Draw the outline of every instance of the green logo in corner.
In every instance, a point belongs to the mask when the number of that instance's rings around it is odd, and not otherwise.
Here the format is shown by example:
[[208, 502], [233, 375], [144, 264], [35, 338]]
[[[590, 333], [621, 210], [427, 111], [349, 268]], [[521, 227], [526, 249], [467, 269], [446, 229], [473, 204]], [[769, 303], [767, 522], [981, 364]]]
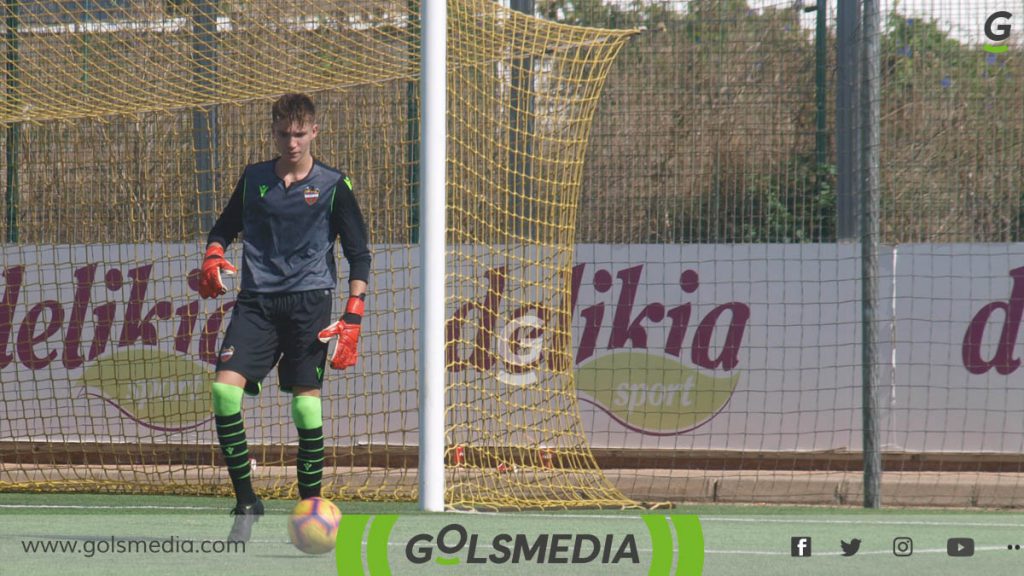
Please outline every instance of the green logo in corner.
[[998, 11], [989, 15], [984, 24], [984, 34], [993, 44], [984, 44], [983, 49], [987, 52], [994, 54], [1001, 54], [1005, 53], [1010, 49], [1006, 43], [1000, 44], [995, 43], [1005, 42], [1009, 40], [1012, 27], [1010, 21], [1014, 15], [1010, 12], [1006, 11]]

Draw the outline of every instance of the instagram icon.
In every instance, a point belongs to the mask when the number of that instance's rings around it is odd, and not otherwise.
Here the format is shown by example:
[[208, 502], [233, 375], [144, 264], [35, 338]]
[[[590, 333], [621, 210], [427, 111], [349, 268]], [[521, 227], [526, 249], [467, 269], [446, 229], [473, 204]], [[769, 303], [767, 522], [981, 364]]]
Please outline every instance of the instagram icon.
[[896, 537], [893, 541], [893, 554], [898, 557], [904, 557], [911, 556], [913, 552], [913, 542], [911, 538], [907, 537]]

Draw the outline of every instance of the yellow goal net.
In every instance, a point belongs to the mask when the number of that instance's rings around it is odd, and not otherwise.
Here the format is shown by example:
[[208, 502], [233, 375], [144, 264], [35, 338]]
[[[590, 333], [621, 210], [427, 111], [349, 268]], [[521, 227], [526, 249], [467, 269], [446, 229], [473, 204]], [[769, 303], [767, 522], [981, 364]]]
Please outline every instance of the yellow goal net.
[[[225, 495], [231, 489], [217, 449], [208, 389], [221, 336], [230, 316], [234, 292], [215, 301], [198, 298], [196, 276], [206, 235], [245, 165], [271, 157], [270, 103], [283, 92], [309, 92], [319, 108], [315, 157], [349, 173], [369, 227], [374, 260], [358, 367], [325, 377], [325, 496], [341, 499], [415, 499], [417, 495], [417, 358], [419, 255], [420, 24], [418, 3], [410, 0], [109, 0], [101, 2], [6, 2], [0, 108], [3, 136], [4, 193], [0, 194], [0, 490], [123, 491]], [[450, 0], [448, 4], [447, 120], [446, 505], [458, 508], [618, 506], [631, 504], [599, 471], [583, 433], [573, 379], [571, 317], [576, 209], [590, 126], [608, 69], [631, 32], [565, 26], [526, 16], [485, 0]], [[294, 497], [296, 438], [287, 398], [269, 377], [261, 395], [242, 404], [258, 490], [268, 497]], [[229, 247], [228, 258], [240, 262], [238, 244]], [[338, 305], [344, 301], [344, 265]]]

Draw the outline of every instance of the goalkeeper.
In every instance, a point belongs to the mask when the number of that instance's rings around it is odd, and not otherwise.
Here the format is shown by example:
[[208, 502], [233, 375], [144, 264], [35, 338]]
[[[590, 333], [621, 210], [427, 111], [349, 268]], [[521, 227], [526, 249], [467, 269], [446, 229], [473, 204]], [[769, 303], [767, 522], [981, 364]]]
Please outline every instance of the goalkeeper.
[[[319, 496], [324, 458], [321, 393], [329, 340], [338, 337], [331, 359], [332, 368], [343, 369], [356, 365], [358, 340], [371, 261], [365, 225], [348, 176], [315, 160], [310, 149], [318, 133], [314, 104], [306, 94], [285, 94], [272, 105], [272, 139], [279, 157], [246, 166], [227, 204], [209, 234], [198, 288], [202, 298], [213, 298], [227, 293], [221, 277], [237, 271], [225, 258], [224, 250], [241, 232], [243, 244], [241, 286], [219, 354], [211, 392], [218, 439], [236, 497], [235, 518], [228, 540], [249, 541], [252, 527], [265, 510], [252, 488], [250, 461], [241, 407], [244, 394], [257, 395], [263, 378], [277, 365], [280, 388], [292, 394], [291, 412], [298, 434], [297, 477], [300, 498]], [[341, 321], [332, 323], [331, 315], [338, 275], [333, 251], [337, 237], [349, 266], [348, 298]]]

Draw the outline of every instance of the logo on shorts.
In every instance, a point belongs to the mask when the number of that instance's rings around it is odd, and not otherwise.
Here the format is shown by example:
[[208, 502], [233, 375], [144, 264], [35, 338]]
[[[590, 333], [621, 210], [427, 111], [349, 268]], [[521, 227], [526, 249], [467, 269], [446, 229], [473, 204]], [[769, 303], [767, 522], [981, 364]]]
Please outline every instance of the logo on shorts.
[[319, 189], [311, 186], [309, 186], [303, 190], [303, 195], [305, 200], [308, 205], [312, 205], [316, 203], [319, 197], [320, 193]]
[[229, 346], [229, 347], [222, 349], [220, 353], [219, 358], [221, 362], [227, 362], [234, 356], [235, 350], [233, 346]]

